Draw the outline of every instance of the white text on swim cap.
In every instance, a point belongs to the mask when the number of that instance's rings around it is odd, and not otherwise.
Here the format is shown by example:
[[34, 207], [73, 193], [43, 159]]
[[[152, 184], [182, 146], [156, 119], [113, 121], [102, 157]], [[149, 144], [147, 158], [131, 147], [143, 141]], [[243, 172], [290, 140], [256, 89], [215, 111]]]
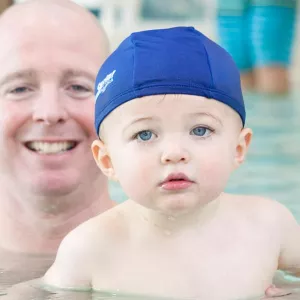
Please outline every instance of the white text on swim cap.
[[99, 83], [97, 87], [97, 92], [95, 97], [96, 99], [97, 102], [97, 100], [99, 96], [99, 95], [104, 93], [108, 85], [113, 82], [113, 77], [116, 71], [115, 69], [114, 71], [107, 75], [104, 79], [104, 80]]

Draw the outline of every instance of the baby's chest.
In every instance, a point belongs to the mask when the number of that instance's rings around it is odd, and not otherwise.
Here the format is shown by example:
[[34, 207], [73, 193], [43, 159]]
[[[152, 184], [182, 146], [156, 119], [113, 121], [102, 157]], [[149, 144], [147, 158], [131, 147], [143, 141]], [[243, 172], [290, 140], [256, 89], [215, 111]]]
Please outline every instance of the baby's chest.
[[242, 297], [246, 295], [255, 295], [262, 292], [271, 281], [273, 274], [277, 267], [277, 253], [269, 241], [264, 241], [260, 236], [253, 238], [242, 237], [238, 240], [233, 236], [212, 236], [208, 239], [200, 239], [196, 242], [192, 242], [187, 238], [186, 242], [164, 244], [145, 244], [134, 247], [125, 247], [119, 250], [119, 255], [116, 255], [114, 261], [109, 263], [107, 267], [99, 269], [95, 274], [93, 281], [94, 288], [102, 290], [116, 290], [140, 294], [161, 295], [177, 297], [199, 296], [222, 299], [221, 295], [227, 294], [233, 297]]

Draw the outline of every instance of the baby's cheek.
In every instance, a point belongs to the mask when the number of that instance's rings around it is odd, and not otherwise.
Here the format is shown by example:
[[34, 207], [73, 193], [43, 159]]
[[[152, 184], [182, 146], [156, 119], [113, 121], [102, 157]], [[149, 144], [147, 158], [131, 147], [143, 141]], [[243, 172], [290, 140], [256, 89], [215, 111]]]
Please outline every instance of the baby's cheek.
[[205, 160], [203, 161], [201, 169], [203, 178], [203, 182], [205, 182], [207, 186], [220, 186], [220, 189], [221, 188], [226, 185], [227, 182], [229, 178], [231, 171], [231, 163], [229, 159], [222, 155], [214, 155], [216, 156], [211, 156]]
[[128, 197], [133, 198], [140, 197], [144, 194], [151, 188], [151, 184], [155, 177], [155, 172], [157, 176], [157, 169], [156, 172], [153, 165], [147, 164], [147, 161], [142, 161], [134, 159], [126, 159], [120, 166], [118, 173], [118, 177], [124, 191]]

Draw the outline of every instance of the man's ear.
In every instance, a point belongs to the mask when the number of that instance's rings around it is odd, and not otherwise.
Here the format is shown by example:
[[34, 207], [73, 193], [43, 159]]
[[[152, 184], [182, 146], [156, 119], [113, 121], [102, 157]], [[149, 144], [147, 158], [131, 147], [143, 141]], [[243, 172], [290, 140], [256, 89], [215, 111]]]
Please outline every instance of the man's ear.
[[108, 177], [109, 180], [112, 180], [117, 181], [117, 178], [115, 174], [115, 171], [112, 164], [110, 155], [109, 154], [106, 145], [100, 140], [94, 140], [91, 146], [91, 148], [93, 155], [95, 161], [98, 166], [104, 175]]
[[251, 129], [249, 128], [244, 128], [240, 133], [239, 137], [238, 138], [238, 143], [236, 147], [236, 152], [234, 164], [234, 167], [237, 168], [244, 162], [247, 153], [252, 139], [253, 133]]

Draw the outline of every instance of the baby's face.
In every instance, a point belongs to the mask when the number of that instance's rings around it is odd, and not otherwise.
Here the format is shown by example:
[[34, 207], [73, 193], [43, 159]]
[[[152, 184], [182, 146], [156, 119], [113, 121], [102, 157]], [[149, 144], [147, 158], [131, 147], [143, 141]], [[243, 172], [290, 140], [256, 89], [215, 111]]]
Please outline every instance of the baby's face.
[[[229, 107], [217, 101], [196, 96], [182, 95], [159, 95], [140, 98], [128, 102], [119, 107], [108, 116], [104, 121], [101, 134], [104, 143], [101, 155], [95, 156], [104, 173], [110, 177], [118, 180], [129, 198], [147, 207], [174, 215], [181, 214], [206, 204], [218, 197], [224, 190], [231, 173], [243, 160], [252, 136], [251, 130], [242, 128], [240, 117]], [[169, 175], [178, 180], [167, 180]], [[95, 145], [93, 149], [95, 155], [95, 149]]]

